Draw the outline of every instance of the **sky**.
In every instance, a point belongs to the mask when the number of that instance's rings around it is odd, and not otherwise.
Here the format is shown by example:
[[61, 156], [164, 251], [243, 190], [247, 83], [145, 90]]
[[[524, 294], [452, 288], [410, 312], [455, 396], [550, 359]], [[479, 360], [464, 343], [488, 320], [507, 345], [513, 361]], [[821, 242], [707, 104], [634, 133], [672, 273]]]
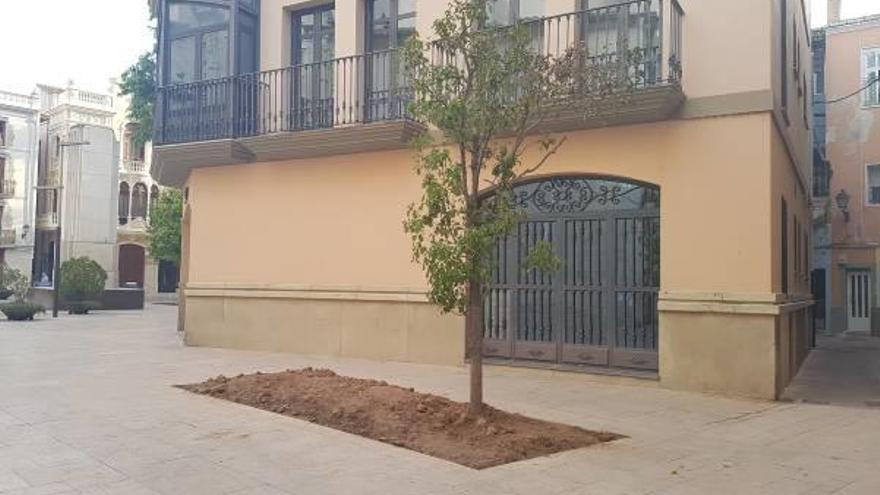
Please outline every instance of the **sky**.
[[[71, 80], [79, 87], [99, 91], [109, 91], [111, 78], [117, 77], [144, 52], [151, 49], [153, 41], [146, 0], [0, 0], [0, 31], [3, 35], [3, 54], [0, 66], [0, 89], [29, 92], [39, 83], [64, 85]], [[880, 0], [843, 0], [843, 17], [848, 18], [880, 13]], [[822, 26], [826, 19], [826, 0], [812, 0], [813, 26]]]

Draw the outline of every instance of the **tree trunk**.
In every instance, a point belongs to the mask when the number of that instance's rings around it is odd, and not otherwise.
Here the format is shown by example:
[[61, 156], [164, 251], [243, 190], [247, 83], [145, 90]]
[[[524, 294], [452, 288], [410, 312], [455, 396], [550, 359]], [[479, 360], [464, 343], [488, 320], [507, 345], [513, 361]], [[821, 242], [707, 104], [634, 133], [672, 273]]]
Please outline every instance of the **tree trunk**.
[[466, 332], [467, 352], [470, 359], [470, 399], [468, 411], [470, 415], [480, 415], [483, 408], [483, 370], [482, 365], [483, 331], [482, 321], [483, 317], [482, 288], [480, 282], [471, 280], [468, 297], [468, 309], [466, 321]]

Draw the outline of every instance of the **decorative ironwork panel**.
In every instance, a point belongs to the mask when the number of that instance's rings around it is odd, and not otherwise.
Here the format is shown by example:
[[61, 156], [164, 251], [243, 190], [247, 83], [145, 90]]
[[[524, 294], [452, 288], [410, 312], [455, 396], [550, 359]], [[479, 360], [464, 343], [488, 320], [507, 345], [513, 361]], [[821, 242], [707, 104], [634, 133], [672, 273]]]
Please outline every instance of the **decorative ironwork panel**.
[[[509, 237], [498, 241], [494, 255], [494, 268], [484, 302], [484, 326], [486, 338], [492, 341], [490, 354], [524, 359], [648, 368], [655, 367], [658, 336], [657, 300], [660, 283], [660, 188], [644, 184], [607, 178], [554, 178], [522, 185], [514, 189], [516, 203], [523, 210], [524, 218]], [[543, 242], [549, 244], [562, 263], [559, 272], [547, 273], [527, 266], [527, 260], [537, 245]]]
[[514, 191], [515, 203], [527, 213], [548, 214], [571, 214], [606, 211], [620, 211], [659, 208], [659, 189], [638, 184], [605, 179], [581, 178], [553, 178], [545, 181], [530, 183], [517, 187]]

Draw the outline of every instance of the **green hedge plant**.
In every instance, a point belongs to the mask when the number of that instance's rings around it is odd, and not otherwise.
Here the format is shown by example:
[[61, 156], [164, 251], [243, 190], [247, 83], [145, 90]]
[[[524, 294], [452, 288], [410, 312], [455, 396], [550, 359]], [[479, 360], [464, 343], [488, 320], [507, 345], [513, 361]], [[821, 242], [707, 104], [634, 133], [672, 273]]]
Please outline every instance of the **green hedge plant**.
[[28, 277], [18, 270], [10, 268], [4, 264], [0, 269], [0, 281], [4, 291], [8, 291], [9, 295], [14, 295], [14, 301], [0, 304], [0, 311], [11, 321], [20, 321], [33, 320], [36, 314], [44, 312], [45, 308], [41, 305], [25, 301], [30, 289], [30, 283]]
[[104, 289], [107, 277], [106, 271], [95, 261], [87, 257], [72, 258], [61, 265], [61, 295], [68, 304], [68, 310], [70, 314], [87, 314], [89, 310], [100, 307], [100, 299]]

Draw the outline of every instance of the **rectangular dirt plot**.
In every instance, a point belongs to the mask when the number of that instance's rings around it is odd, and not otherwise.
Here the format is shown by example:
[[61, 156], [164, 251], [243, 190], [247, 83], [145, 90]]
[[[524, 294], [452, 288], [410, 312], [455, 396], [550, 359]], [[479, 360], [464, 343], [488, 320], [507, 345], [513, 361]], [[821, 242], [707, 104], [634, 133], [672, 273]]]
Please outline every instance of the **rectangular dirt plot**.
[[477, 469], [482, 469], [619, 439], [620, 435], [538, 420], [498, 410], [487, 406], [480, 417], [467, 416], [467, 404], [393, 385], [380, 381], [341, 376], [330, 370], [307, 368], [269, 374], [259, 373], [228, 378], [221, 375], [201, 383], [179, 386], [186, 390], [302, 419], [328, 427], [409, 449]]

